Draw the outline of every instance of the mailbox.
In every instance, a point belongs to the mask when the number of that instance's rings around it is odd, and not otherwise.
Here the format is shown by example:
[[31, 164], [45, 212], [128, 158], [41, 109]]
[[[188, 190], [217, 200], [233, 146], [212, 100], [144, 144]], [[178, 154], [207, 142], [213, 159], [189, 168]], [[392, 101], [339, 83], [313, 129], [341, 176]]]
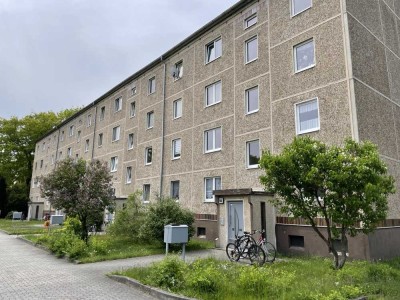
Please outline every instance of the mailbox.
[[170, 244], [171, 243], [187, 243], [188, 241], [188, 226], [186, 225], [173, 225], [172, 224], [164, 226], [164, 243]]
[[62, 215], [51, 215], [50, 220], [50, 224], [53, 225], [57, 224], [59, 225], [63, 224], [64, 220], [64, 216]]

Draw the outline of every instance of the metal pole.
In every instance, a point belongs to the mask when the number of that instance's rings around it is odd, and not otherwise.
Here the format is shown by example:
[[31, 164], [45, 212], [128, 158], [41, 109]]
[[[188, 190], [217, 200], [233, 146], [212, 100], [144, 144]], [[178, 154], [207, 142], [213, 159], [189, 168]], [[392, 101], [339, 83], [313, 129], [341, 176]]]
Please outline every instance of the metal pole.
[[182, 246], [182, 258], [184, 262], [185, 260], [185, 245], [187, 244], [183, 243]]

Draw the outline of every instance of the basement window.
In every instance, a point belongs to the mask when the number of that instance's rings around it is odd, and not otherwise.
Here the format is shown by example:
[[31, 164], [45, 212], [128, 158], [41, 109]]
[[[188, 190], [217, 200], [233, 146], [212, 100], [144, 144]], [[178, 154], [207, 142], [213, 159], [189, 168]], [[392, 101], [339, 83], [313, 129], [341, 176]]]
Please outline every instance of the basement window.
[[290, 235], [289, 236], [289, 247], [297, 247], [304, 248], [304, 236]]

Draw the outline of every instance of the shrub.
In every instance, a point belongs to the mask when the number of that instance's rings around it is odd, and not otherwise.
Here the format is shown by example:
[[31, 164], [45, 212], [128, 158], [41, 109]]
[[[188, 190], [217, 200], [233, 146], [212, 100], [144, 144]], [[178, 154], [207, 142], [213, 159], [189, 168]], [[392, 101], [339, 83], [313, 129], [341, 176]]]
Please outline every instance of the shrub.
[[221, 271], [221, 265], [216, 260], [212, 259], [201, 259], [193, 262], [189, 267], [189, 271], [190, 275], [187, 279], [187, 285], [195, 291], [200, 293], [203, 292], [212, 294], [217, 292], [219, 287], [221, 284], [223, 275]]
[[164, 235], [164, 226], [170, 224], [184, 224], [188, 225], [189, 229], [189, 239], [194, 233], [194, 229], [193, 225], [194, 221], [194, 215], [190, 210], [182, 208], [179, 203], [174, 200], [176, 199], [166, 198], [159, 198], [157, 202], [150, 205], [146, 214], [144, 218], [144, 222], [140, 229], [140, 236], [143, 240], [152, 241], [158, 241], [162, 242]]
[[186, 266], [185, 262], [175, 255], [170, 255], [160, 262], [154, 263], [147, 279], [152, 285], [172, 290], [176, 290], [184, 284], [184, 277]]

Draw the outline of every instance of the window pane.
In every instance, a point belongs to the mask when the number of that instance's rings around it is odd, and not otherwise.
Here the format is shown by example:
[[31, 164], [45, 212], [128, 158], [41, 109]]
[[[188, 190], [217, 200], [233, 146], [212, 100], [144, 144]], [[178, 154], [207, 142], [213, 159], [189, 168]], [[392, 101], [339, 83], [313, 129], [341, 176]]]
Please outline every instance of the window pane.
[[246, 62], [252, 61], [258, 57], [258, 40], [259, 39], [255, 38], [246, 43]]
[[206, 151], [212, 150], [213, 148], [213, 131], [206, 131], [205, 135]]
[[207, 99], [207, 103], [205, 104], [210, 105], [214, 103], [214, 85], [210, 85], [212, 86], [208, 86], [206, 89], [207, 97], [206, 95]]
[[179, 199], [179, 186], [180, 182], [178, 181], [172, 181], [171, 184], [171, 197], [177, 199]]
[[215, 57], [215, 50], [214, 43], [213, 43], [207, 46], [207, 60], [205, 61], [209, 62], [212, 61]]
[[222, 91], [221, 90], [221, 81], [220, 81], [216, 83], [215, 84], [215, 103], [220, 102], [221, 100]]
[[314, 65], [314, 43], [312, 40], [310, 41], [298, 46], [297, 45], [295, 49], [296, 61], [296, 71], [298, 71]]
[[131, 102], [130, 107], [130, 115], [131, 117], [135, 116], [135, 102]]
[[298, 113], [299, 131], [302, 132], [318, 128], [318, 107], [317, 100], [314, 100], [309, 102], [303, 103], [298, 105]]
[[217, 58], [221, 56], [222, 54], [222, 41], [221, 39], [217, 39], [219, 40], [215, 41], [215, 58]]
[[292, 15], [295, 15], [305, 10], [310, 7], [311, 7], [311, 4], [312, 0], [292, 0]]
[[247, 28], [257, 23], [257, 15], [253, 15], [255, 16], [252, 16], [245, 20], [245, 27]]
[[173, 141], [173, 158], [176, 158], [181, 156], [181, 139], [178, 139]]
[[146, 163], [148, 163], [148, 164], [152, 162], [152, 148], [147, 148], [146, 151]]
[[260, 157], [259, 142], [259, 140], [255, 140], [257, 141], [252, 141], [247, 143], [248, 147], [247, 152], [248, 150], [248, 166], [253, 166], [258, 165]]
[[259, 99], [258, 91], [258, 87], [256, 87], [246, 91], [247, 101], [247, 113], [255, 111], [257, 111], [259, 107], [258, 106], [258, 97]]
[[217, 149], [220, 149], [222, 144], [221, 128], [217, 128], [216, 130], [215, 128], [215, 147], [213, 148]]
[[213, 178], [206, 178], [206, 199], [212, 199], [213, 197], [212, 190], [213, 192]]
[[216, 177], [215, 180], [215, 188], [213, 189], [217, 190], [220, 190], [221, 188], [221, 179], [220, 177]]

